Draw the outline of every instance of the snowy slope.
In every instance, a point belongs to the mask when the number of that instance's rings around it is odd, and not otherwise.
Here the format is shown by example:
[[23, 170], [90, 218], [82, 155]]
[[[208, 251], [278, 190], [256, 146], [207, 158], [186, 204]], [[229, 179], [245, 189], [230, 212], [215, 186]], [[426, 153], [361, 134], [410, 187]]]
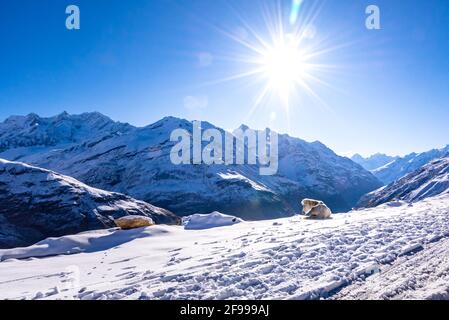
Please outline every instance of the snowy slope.
[[0, 159], [0, 248], [22, 246], [29, 245], [50, 236], [59, 236], [93, 229], [108, 228], [116, 225], [112, 219], [131, 214], [144, 215], [152, 218], [157, 223], [179, 223], [180, 219], [168, 211], [134, 199], [124, 195], [92, 188], [74, 179], [48, 170], [42, 169], [17, 162], [11, 162]]
[[384, 300], [388, 299], [403, 300], [449, 300], [449, 239], [444, 240], [430, 245], [424, 250], [411, 257], [406, 256], [401, 258], [390, 266], [386, 266], [381, 273], [377, 274], [365, 282], [359, 282], [347, 287], [332, 299], [359, 300]]
[[351, 160], [361, 165], [365, 169], [370, 171], [375, 170], [388, 164], [398, 159], [400, 157], [395, 157], [386, 155], [384, 154], [378, 153], [366, 158], [365, 158], [358, 154], [352, 155]]
[[[341, 289], [374, 273], [388, 269], [390, 264], [400, 261], [405, 256], [411, 257], [419, 251], [424, 252], [436, 244], [446, 245], [449, 234], [449, 195], [429, 198], [411, 206], [404, 203], [389, 205], [338, 215], [329, 220], [305, 220], [298, 216], [269, 221], [243, 222], [232, 226], [203, 230], [186, 230], [181, 226], [158, 226], [128, 231], [106, 230], [49, 240], [38, 246], [0, 251], [0, 287], [0, 298], [19, 299], [203, 299], [310, 299], [333, 296]], [[13, 257], [42, 256], [46, 251], [52, 254], [77, 253], [40, 259], [17, 260]], [[426, 276], [426, 269], [421, 269], [422, 276]], [[447, 282], [439, 282], [447, 287]]]
[[[129, 128], [116, 132], [112, 129], [92, 135], [81, 141], [71, 145], [60, 144], [50, 147], [35, 146], [11, 148], [0, 153], [0, 157], [29, 163], [71, 176], [89, 185], [106, 190], [120, 192], [170, 210], [182, 216], [197, 213], [208, 213], [216, 210], [228, 214], [236, 212], [244, 219], [259, 219], [286, 216], [299, 211], [299, 198], [314, 197], [322, 199], [335, 211], [345, 211], [351, 209], [362, 195], [379, 187], [381, 183], [368, 172], [348, 159], [340, 157], [320, 143], [308, 143], [299, 139], [284, 136], [280, 136], [280, 167], [278, 176], [261, 176], [257, 166], [242, 165], [236, 166], [174, 165], [170, 162], [169, 153], [174, 144], [170, 139], [170, 134], [174, 129], [183, 128], [191, 132], [193, 126], [189, 121], [171, 117], [167, 117], [151, 125], [141, 128]], [[217, 127], [203, 121], [203, 129]], [[114, 127], [109, 123], [105, 128]]]
[[371, 172], [386, 185], [420, 168], [429, 162], [433, 160], [447, 156], [449, 156], [449, 145], [444, 148], [440, 149], [434, 149], [427, 152], [419, 153], [412, 153], [403, 157], [399, 158], [394, 161], [389, 163], [382, 167], [376, 169]]
[[421, 168], [378, 190], [363, 196], [357, 207], [372, 207], [395, 200], [403, 200], [409, 202], [415, 202], [430, 197], [445, 193], [449, 193], [449, 157], [447, 157], [432, 161]]

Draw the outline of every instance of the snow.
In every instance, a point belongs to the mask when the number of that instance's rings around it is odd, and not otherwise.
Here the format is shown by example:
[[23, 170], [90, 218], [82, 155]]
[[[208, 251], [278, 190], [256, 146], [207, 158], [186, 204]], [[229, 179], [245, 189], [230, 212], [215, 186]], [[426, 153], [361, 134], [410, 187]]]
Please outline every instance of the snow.
[[397, 199], [409, 202], [415, 202], [426, 198], [449, 193], [449, 157], [444, 157], [439, 159], [431, 161], [419, 169], [382, 188], [368, 194], [361, 198], [358, 206], [363, 207], [371, 207]]
[[[76, 235], [46, 240], [32, 247], [0, 251], [0, 298], [19, 299], [298, 299], [336, 298], [354, 285], [368, 286], [354, 292], [355, 298], [364, 296], [368, 289], [374, 290], [370, 297], [380, 296], [390, 289], [392, 294], [384, 297], [445, 297], [449, 282], [443, 270], [448, 266], [449, 239], [449, 194], [421, 201], [410, 206], [406, 204], [387, 205], [336, 215], [330, 220], [306, 220], [298, 216], [269, 221], [243, 222], [231, 226], [198, 230], [186, 230], [181, 226], [157, 226], [127, 231], [114, 229], [88, 232]], [[395, 268], [417, 282], [420, 286], [402, 286], [408, 290], [399, 290], [400, 282], [409, 278], [401, 277], [396, 271], [388, 273], [389, 268]], [[381, 276], [392, 282], [385, 286]], [[395, 294], [407, 291], [407, 295]]]
[[419, 169], [425, 165], [433, 160], [449, 156], [449, 144], [445, 147], [440, 149], [434, 149], [427, 152], [419, 153], [412, 153], [401, 158], [402, 157], [397, 158], [393, 161], [383, 166], [376, 169], [372, 170], [372, 173], [380, 180], [386, 184], [389, 184], [402, 177]]
[[427, 250], [421, 251], [412, 257], [406, 257], [400, 259], [390, 266], [386, 266], [382, 273], [377, 274], [369, 279], [365, 282], [359, 282], [347, 287], [334, 297], [334, 299], [365, 299], [373, 300], [386, 299], [431, 300], [449, 300], [449, 239], [446, 239], [436, 244], [430, 244]]
[[214, 212], [210, 214], [195, 214], [184, 218], [183, 220], [184, 228], [187, 230], [196, 230], [207, 229], [225, 226], [228, 226], [243, 222], [243, 220], [237, 217], [224, 214], [218, 212]]
[[116, 226], [113, 220], [128, 215], [137, 215], [149, 217], [156, 223], [170, 223], [179, 224], [181, 219], [168, 211], [118, 193], [113, 193], [90, 187], [70, 177], [61, 175], [45, 169], [35, 167], [19, 162], [12, 162], [0, 159], [0, 248], [11, 248], [19, 246], [31, 245], [48, 237], [65, 235], [90, 230], [112, 227]]
[[[340, 157], [320, 143], [311, 143], [285, 135], [279, 135], [279, 174], [272, 176], [259, 176], [259, 167], [251, 165], [218, 165], [212, 166], [200, 165], [192, 166], [171, 164], [170, 151], [176, 142], [170, 141], [170, 134], [176, 129], [192, 130], [192, 122], [168, 116], [153, 124], [139, 128], [116, 122], [98, 113], [71, 115], [64, 113], [54, 117], [45, 118], [34, 115], [12, 118], [0, 124], [0, 158], [27, 163], [72, 177], [92, 187], [124, 194], [169, 210], [181, 216], [218, 211], [228, 214], [235, 214], [246, 220], [258, 220], [289, 216], [300, 210], [299, 200], [311, 196], [323, 200], [335, 212], [349, 211], [361, 196], [380, 187], [381, 183], [370, 173], [346, 158]], [[217, 129], [224, 133], [225, 131], [206, 122], [202, 122], [202, 129]], [[30, 124], [40, 123], [37, 128], [30, 129]]]
[[399, 158], [400, 157], [394, 157], [379, 153], [378, 153], [366, 158], [363, 157], [359, 154], [354, 154], [351, 158], [351, 160], [359, 164], [364, 168], [367, 170], [371, 171], [375, 171], [376, 169], [381, 168], [388, 165]]

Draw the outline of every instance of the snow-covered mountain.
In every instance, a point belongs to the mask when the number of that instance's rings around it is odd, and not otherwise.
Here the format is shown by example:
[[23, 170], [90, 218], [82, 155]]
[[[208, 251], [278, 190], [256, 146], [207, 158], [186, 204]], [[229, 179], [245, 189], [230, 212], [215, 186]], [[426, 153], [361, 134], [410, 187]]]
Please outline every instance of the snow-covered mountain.
[[399, 158], [397, 157], [389, 156], [384, 154], [378, 153], [366, 158], [365, 158], [359, 154], [356, 154], [351, 157], [351, 160], [359, 164], [367, 170], [372, 171], [384, 166], [397, 159]]
[[103, 115], [96, 112], [77, 115], [69, 115], [66, 111], [56, 116], [48, 118], [42, 118], [35, 114], [30, 114], [26, 116], [12, 116], [8, 118], [2, 123], [0, 123], [0, 151], [4, 151], [24, 147], [49, 147], [66, 144], [77, 143], [100, 136], [119, 135], [127, 132], [133, 129], [132, 125], [115, 122]]
[[449, 155], [449, 145], [441, 149], [434, 149], [427, 152], [419, 153], [412, 153], [403, 157], [398, 158], [398, 159], [372, 171], [375, 176], [384, 183], [388, 184], [420, 168], [429, 162], [435, 159], [441, 158]]
[[333, 208], [334, 212], [346, 211], [353, 207], [361, 197], [371, 189], [380, 187], [381, 183], [369, 172], [346, 157], [341, 157], [337, 155], [330, 149], [320, 142], [316, 141], [311, 143], [284, 134], [279, 136], [279, 175], [287, 178], [298, 183], [307, 189], [307, 195], [303, 193], [303, 196], [322, 199]]
[[115, 225], [113, 219], [128, 215], [141, 215], [150, 217], [157, 223], [179, 224], [181, 219], [168, 211], [151, 205], [142, 201], [138, 201], [122, 194], [108, 192], [90, 187], [72, 178], [58, 174], [54, 172], [17, 162], [11, 162], [0, 159], [0, 248], [23, 246], [32, 244], [47, 237], [78, 233], [83, 231], [114, 227]]
[[[89, 185], [106, 190], [120, 192], [170, 210], [180, 215], [218, 211], [228, 214], [238, 213], [241, 218], [254, 219], [279, 217], [298, 212], [300, 199], [306, 197], [315, 197], [324, 200], [335, 211], [346, 211], [352, 208], [362, 195], [378, 188], [382, 185], [374, 176], [349, 159], [338, 156], [319, 142], [310, 143], [284, 135], [279, 136], [279, 174], [274, 176], [261, 176], [257, 166], [249, 165], [213, 165], [173, 165], [168, 156], [175, 143], [170, 141], [170, 134], [175, 129], [182, 128], [192, 132], [192, 123], [186, 120], [170, 117], [165, 118], [151, 125], [142, 128], [116, 123], [107, 118], [101, 126], [101, 131], [92, 119], [100, 116], [96, 113], [76, 116], [63, 115], [68, 119], [72, 117], [85, 119], [82, 135], [73, 125], [72, 136], [84, 138], [49, 146], [37, 138], [34, 144], [9, 144], [10, 147], [0, 154], [3, 158], [25, 162], [69, 175]], [[203, 129], [216, 127], [209, 123], [202, 122]], [[28, 123], [22, 118], [14, 117], [16, 123]], [[7, 145], [4, 137], [0, 135], [0, 145]], [[53, 123], [56, 117], [40, 121]], [[8, 139], [13, 141], [14, 133], [9, 131]], [[8, 127], [9, 120], [2, 125]], [[96, 134], [85, 134], [86, 130]]]
[[381, 204], [395, 200], [403, 200], [409, 202], [415, 202], [423, 199], [441, 194], [449, 193], [449, 157], [442, 158], [432, 161], [421, 168], [399, 179], [385, 187], [364, 196], [359, 203], [358, 207], [374, 207]]

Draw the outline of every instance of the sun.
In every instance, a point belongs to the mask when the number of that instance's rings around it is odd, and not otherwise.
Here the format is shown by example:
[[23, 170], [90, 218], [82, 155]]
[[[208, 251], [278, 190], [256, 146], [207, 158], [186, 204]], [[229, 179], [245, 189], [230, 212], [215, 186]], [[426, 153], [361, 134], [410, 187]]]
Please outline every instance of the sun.
[[269, 90], [277, 93], [280, 98], [285, 102], [296, 88], [298, 86], [305, 81], [307, 69], [306, 55], [300, 48], [295, 40], [292, 36], [283, 36], [271, 46], [265, 49], [258, 60], [261, 67], [261, 76], [266, 79]]
[[330, 36], [321, 33], [316, 27], [315, 22], [320, 9], [311, 4], [309, 11], [303, 10], [303, 0], [292, 0], [291, 16], [286, 15], [280, 1], [274, 1], [278, 7], [262, 7], [263, 21], [251, 23], [240, 16], [238, 10], [233, 10], [241, 23], [239, 32], [232, 31], [217, 27], [216, 30], [231, 40], [234, 49], [221, 55], [224, 61], [233, 62], [236, 71], [223, 78], [208, 82], [206, 85], [232, 81], [240, 82], [249, 88], [254, 86], [256, 91], [247, 91], [254, 95], [253, 103], [248, 113], [248, 118], [254, 115], [258, 111], [282, 112], [289, 120], [291, 107], [301, 108], [306, 104], [330, 109], [317, 91], [319, 85], [334, 89], [331, 81], [325, 79], [332, 79], [338, 66], [330, 64], [326, 60], [332, 52], [338, 49], [342, 45], [334, 45]]

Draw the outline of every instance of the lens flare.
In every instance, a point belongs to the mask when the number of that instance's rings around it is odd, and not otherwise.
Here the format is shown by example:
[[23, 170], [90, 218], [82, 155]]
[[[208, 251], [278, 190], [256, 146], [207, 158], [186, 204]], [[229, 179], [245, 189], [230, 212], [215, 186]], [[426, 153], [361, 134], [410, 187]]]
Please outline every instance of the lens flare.
[[292, 25], [296, 24], [296, 23], [298, 19], [299, 13], [303, 0], [292, 0], [292, 7], [290, 17], [290, 24]]
[[322, 58], [340, 47], [327, 44], [330, 37], [326, 36], [320, 37], [319, 31], [315, 26], [315, 20], [318, 15], [319, 9], [311, 1], [311, 6], [306, 9], [304, 0], [293, 0], [292, 7], [288, 6], [289, 14], [285, 15], [280, 1], [276, 2], [278, 6], [269, 8], [263, 6], [262, 15], [264, 24], [256, 23], [250, 23], [242, 18], [238, 10], [232, 10], [241, 23], [238, 30], [244, 30], [245, 37], [240, 36], [241, 32], [238, 33], [215, 27], [218, 31], [236, 43], [236, 53], [230, 52], [220, 58], [233, 62], [242, 71], [214, 81], [209, 81], [206, 85], [218, 84], [223, 82], [249, 80], [244, 82], [248, 85], [257, 85], [261, 87], [254, 97], [254, 102], [248, 115], [249, 119], [259, 107], [266, 106], [270, 108], [282, 107], [282, 113], [289, 119], [291, 106], [308, 97], [315, 101], [321, 107], [331, 110], [315, 91], [315, 85], [324, 85], [332, 89], [334, 87], [325, 81], [323, 76], [334, 72], [337, 67], [323, 62]]

